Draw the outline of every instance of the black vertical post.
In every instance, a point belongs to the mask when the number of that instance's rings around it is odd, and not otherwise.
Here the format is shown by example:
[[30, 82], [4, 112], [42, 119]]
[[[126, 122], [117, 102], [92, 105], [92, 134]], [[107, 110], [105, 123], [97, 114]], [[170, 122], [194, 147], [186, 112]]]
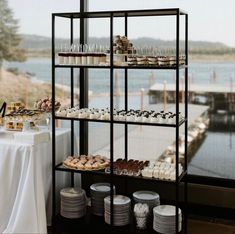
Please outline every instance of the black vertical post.
[[[128, 109], [128, 71], [126, 67], [125, 69], [125, 111], [129, 110]], [[128, 160], [128, 125], [129, 124], [125, 123], [125, 139], [124, 137], [125, 141], [125, 160]], [[128, 21], [127, 14], [125, 14], [125, 35], [127, 38], [128, 34]]]
[[[125, 85], [124, 83], [125, 92], [124, 90], [125, 100], [125, 109], [127, 112], [128, 108], [128, 70], [129, 69], [125, 68], [125, 75], [124, 79]], [[125, 159], [127, 162], [128, 158], [128, 125], [126, 122], [124, 126], [125, 127], [124, 132], [125, 136], [124, 139], [125, 143], [124, 141], [125, 148], [124, 151], [125, 155]], [[124, 21], [125, 29], [125, 35], [127, 38], [128, 34], [128, 21], [127, 14], [125, 14], [125, 19], [124, 17], [125, 23]], [[125, 193], [127, 193], [128, 184], [128, 180], [126, 179], [125, 178], [124, 189]]]
[[56, 212], [56, 174], [55, 170], [56, 160], [55, 161], [56, 150], [55, 143], [56, 145], [55, 132], [55, 105], [54, 107], [55, 99], [55, 17], [53, 13], [52, 15], [52, 52], [51, 57], [52, 61], [52, 104], [53, 102], [52, 109], [52, 226], [54, 227], [55, 218]]
[[[70, 89], [71, 94], [71, 107], [74, 107], [74, 68], [71, 67], [70, 70], [70, 78], [71, 86], [70, 84], [71, 90]], [[74, 155], [74, 120], [71, 120], [71, 155]], [[71, 17], [70, 20], [70, 46], [72, 46], [73, 42], [73, 17]], [[71, 187], [74, 187], [74, 172], [71, 172]]]
[[[79, 78], [80, 86], [80, 108], [83, 108], [88, 107], [88, 70], [85, 68], [80, 68]], [[85, 120], [80, 123], [79, 146], [80, 144], [80, 154], [87, 154], [88, 152], [88, 124]], [[80, 19], [80, 44], [87, 44], [88, 36], [88, 23], [86, 17], [85, 19], [83, 14]], [[88, 0], [80, 0], [80, 13], [82, 14], [88, 11]]]
[[177, 9], [176, 18], [176, 144], [175, 142], [176, 148], [176, 161], [175, 159], [176, 165], [175, 164], [176, 168], [175, 189], [176, 203], [176, 217], [175, 221], [176, 221], [175, 225], [176, 229], [176, 233], [178, 233], [178, 231], [179, 223], [178, 225], [179, 219], [178, 215], [179, 207], [179, 170], [178, 166], [179, 162], [179, 34], [180, 18], [180, 14], [179, 9]]
[[184, 233], [187, 233], [187, 211], [188, 193], [188, 186], [187, 177], [188, 171], [187, 173], [188, 157], [187, 143], [188, 135], [188, 14], [186, 14], [185, 17], [185, 66], [186, 64], [185, 71], [185, 114], [185, 120], [186, 118], [185, 127], [185, 146], [184, 165], [184, 169], [186, 173], [185, 175], [186, 177], [184, 183], [184, 226]]
[[114, 71], [113, 64], [113, 15], [111, 12], [110, 19], [110, 165], [111, 181], [111, 185], [110, 204], [111, 221], [111, 225], [112, 227], [114, 223], [113, 216], [114, 207], [113, 202], [114, 191], [113, 190], [113, 169], [114, 151], [114, 132], [113, 113], [113, 75]]

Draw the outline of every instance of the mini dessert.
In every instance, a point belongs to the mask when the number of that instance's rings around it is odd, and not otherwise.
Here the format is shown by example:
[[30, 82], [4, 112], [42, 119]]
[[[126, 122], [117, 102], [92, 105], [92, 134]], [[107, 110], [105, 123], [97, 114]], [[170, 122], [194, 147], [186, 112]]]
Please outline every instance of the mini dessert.
[[16, 122], [15, 127], [16, 130], [20, 130], [20, 132], [23, 128], [23, 123], [21, 122]]
[[158, 64], [158, 60], [156, 56], [148, 56], [147, 58], [149, 66], [150, 65], [157, 65]]
[[10, 129], [10, 130], [14, 129], [14, 123], [12, 122], [8, 122], [6, 125], [6, 129]]
[[147, 63], [147, 58], [144, 56], [137, 56], [137, 64], [140, 65], [146, 65]]
[[71, 65], [75, 65], [76, 63], [76, 53], [74, 53], [70, 52], [69, 55], [69, 64]]
[[166, 66], [170, 64], [169, 58], [166, 56], [159, 56], [158, 59], [158, 65], [161, 66]]
[[128, 56], [127, 59], [128, 65], [136, 65], [137, 64], [137, 60], [136, 56]]
[[87, 65], [87, 57], [88, 57], [87, 53], [81, 53], [81, 65]]

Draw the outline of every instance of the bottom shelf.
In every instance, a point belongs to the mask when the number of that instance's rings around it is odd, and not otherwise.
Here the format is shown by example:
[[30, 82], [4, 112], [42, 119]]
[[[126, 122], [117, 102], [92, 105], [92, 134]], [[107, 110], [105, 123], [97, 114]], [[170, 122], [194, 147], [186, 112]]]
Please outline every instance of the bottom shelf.
[[[85, 233], [104, 234], [133, 234], [137, 233], [142, 234], [156, 234], [157, 232], [153, 230], [150, 226], [145, 230], [140, 230], [136, 229], [134, 225], [132, 220], [131, 224], [126, 226], [120, 227], [113, 227], [105, 223], [103, 217], [99, 217], [92, 214], [91, 213], [89, 208], [85, 217], [78, 219], [69, 219], [62, 217], [59, 213], [56, 217], [54, 221], [54, 225], [52, 233], [61, 234]], [[182, 231], [178, 233], [180, 234], [184, 233], [182, 229]]]

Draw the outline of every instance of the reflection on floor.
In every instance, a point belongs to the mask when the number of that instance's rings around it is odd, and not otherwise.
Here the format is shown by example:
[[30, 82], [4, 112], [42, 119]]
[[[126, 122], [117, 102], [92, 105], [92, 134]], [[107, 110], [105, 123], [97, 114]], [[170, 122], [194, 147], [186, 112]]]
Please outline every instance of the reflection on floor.
[[204, 219], [190, 219], [188, 225], [188, 234], [234, 234], [235, 232], [235, 222], [231, 222], [211, 219], [206, 220]]

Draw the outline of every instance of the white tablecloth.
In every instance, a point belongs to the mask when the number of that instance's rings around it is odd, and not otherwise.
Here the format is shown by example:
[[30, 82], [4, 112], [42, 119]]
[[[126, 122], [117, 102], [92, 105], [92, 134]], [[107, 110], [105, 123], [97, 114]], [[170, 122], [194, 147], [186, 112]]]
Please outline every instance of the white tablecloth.
[[[46, 142], [38, 144], [26, 144], [18, 143], [11, 137], [4, 132], [0, 132], [0, 233], [47, 233], [47, 217], [50, 219], [51, 215], [51, 142]], [[56, 134], [57, 148], [57, 161], [62, 160], [70, 151], [70, 131], [66, 129], [59, 129]]]

